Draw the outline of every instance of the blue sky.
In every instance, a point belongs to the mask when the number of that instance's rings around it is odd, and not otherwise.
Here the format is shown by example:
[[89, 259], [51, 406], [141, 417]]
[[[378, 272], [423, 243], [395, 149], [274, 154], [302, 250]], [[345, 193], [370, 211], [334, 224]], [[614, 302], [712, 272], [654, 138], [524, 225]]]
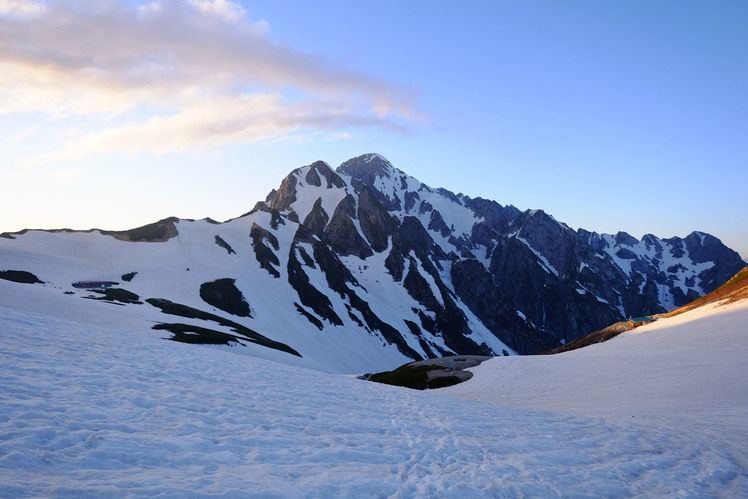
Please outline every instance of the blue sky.
[[127, 229], [167, 217], [228, 219], [247, 212], [294, 168], [322, 159], [334, 166], [365, 152], [380, 152], [396, 166], [427, 184], [528, 209], [541, 208], [572, 227], [610, 233], [624, 230], [638, 238], [649, 232], [661, 237], [684, 236], [694, 230], [710, 232], [748, 258], [748, 89], [748, 1], [638, 1], [329, 1], [301, 2], [208, 0], [98, 1], [0, 0], [0, 164], [2, 232], [26, 228]]

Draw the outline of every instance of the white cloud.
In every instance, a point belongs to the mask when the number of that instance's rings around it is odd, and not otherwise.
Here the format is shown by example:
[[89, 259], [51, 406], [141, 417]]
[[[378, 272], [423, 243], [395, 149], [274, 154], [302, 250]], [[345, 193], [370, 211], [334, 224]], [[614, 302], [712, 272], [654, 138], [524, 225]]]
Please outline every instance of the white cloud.
[[306, 102], [286, 103], [279, 94], [254, 94], [237, 97], [215, 97], [186, 104], [175, 114], [150, 117], [146, 122], [109, 127], [92, 133], [71, 137], [68, 146], [58, 151], [38, 155], [28, 159], [27, 164], [36, 164], [54, 161], [77, 160], [96, 154], [114, 151], [124, 154], [134, 154], [142, 152], [161, 154], [184, 151], [192, 151], [252, 142], [305, 141], [323, 131], [334, 138], [349, 138], [350, 134], [335, 132], [339, 126], [381, 127], [397, 132], [403, 131], [398, 125], [376, 117], [357, 116], [345, 107], [319, 106]]
[[[0, 0], [0, 115], [22, 112], [42, 112], [57, 120], [85, 118], [98, 131], [80, 137], [76, 144], [50, 156], [79, 157], [112, 150], [166, 152], [262, 140], [282, 140], [283, 136], [308, 127], [338, 133], [351, 126], [402, 129], [402, 123], [418, 117], [413, 91], [371, 76], [347, 70], [328, 60], [271, 42], [266, 21], [252, 21], [240, 4], [227, 0], [164, 0], [134, 5], [113, 0], [100, 0], [96, 2], [54, 1], [44, 6], [23, 0]], [[295, 98], [283, 99], [283, 92], [291, 88]]]
[[189, 3], [197, 7], [201, 12], [223, 18], [230, 21], [236, 21], [242, 18], [246, 15], [246, 10], [239, 5], [227, 0], [189, 0]]
[[24, 129], [10, 134], [5, 137], [6, 144], [10, 144], [14, 145], [24, 141], [38, 134], [39, 130], [39, 125], [32, 125]]
[[35, 2], [27, 0], [0, 0], [0, 15], [21, 16], [31, 16], [38, 15], [44, 12], [44, 6]]

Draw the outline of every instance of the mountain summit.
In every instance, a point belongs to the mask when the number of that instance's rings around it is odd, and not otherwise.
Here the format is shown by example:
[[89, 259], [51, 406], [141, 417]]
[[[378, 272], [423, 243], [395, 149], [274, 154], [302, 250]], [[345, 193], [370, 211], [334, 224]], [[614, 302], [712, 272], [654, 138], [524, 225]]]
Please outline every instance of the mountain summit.
[[[431, 188], [398, 169], [379, 154], [367, 154], [346, 161], [335, 170], [322, 160], [294, 170], [248, 214], [224, 223], [168, 219], [168, 231], [158, 230], [166, 221], [119, 234], [28, 231], [0, 237], [0, 262], [14, 262], [0, 271], [24, 271], [69, 293], [79, 293], [69, 283], [85, 279], [117, 282], [130, 277], [120, 288], [146, 300], [145, 304], [127, 303], [125, 309], [146, 309], [165, 323], [164, 314], [187, 316], [204, 322], [161, 326], [181, 341], [199, 342], [200, 338], [274, 350], [285, 360], [325, 370], [355, 372], [383, 370], [411, 360], [454, 354], [500, 355], [537, 353], [626, 318], [664, 312], [713, 290], [746, 265], [737, 254], [711, 235], [695, 232], [684, 238], [661, 239], [650, 234], [639, 240], [623, 232], [613, 235], [572, 229], [541, 210], [522, 211], [493, 201]], [[208, 319], [213, 336], [204, 331]]]

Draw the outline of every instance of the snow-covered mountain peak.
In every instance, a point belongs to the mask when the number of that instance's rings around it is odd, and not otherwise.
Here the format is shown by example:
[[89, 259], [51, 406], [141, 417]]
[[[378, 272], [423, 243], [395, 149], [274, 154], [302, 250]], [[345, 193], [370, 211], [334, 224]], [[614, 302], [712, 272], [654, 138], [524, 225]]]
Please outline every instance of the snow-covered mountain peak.
[[390, 179], [396, 177], [397, 171], [387, 159], [381, 155], [376, 153], [369, 153], [351, 159], [344, 162], [338, 167], [337, 172], [346, 174], [361, 181], [368, 185], [372, 185], [376, 178], [386, 178]]
[[[251, 328], [299, 353], [304, 365], [346, 372], [393, 367], [410, 359], [456, 354], [537, 353], [628, 317], [658, 313], [714, 289], [745, 265], [738, 255], [712, 236], [700, 233], [664, 240], [648, 235], [640, 241], [627, 234], [608, 235], [574, 230], [540, 210], [522, 212], [515, 207], [430, 187], [398, 169], [379, 154], [368, 154], [346, 161], [335, 170], [322, 160], [295, 169], [251, 213], [223, 223], [168, 219], [124, 232], [7, 234], [0, 238], [0, 273], [26, 271], [47, 285], [75, 293], [71, 281], [124, 281], [119, 296], [126, 291], [163, 306], [167, 301], [189, 307], [199, 316], [221, 296], [234, 296], [231, 309], [212, 310], [213, 333], [205, 333], [205, 323], [173, 325], [174, 318], [164, 320], [183, 337], [189, 333], [214, 334], [211, 341], [242, 342], [233, 323]], [[215, 318], [223, 311], [232, 316], [243, 299], [252, 316]], [[128, 308], [148, 309], [148, 305], [127, 304]]]

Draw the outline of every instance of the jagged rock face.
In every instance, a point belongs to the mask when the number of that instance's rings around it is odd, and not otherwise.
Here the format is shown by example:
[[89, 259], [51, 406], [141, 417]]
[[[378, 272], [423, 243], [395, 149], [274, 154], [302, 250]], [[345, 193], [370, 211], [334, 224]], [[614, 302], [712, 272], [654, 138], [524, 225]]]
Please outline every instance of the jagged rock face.
[[279, 278], [280, 274], [277, 269], [280, 263], [278, 258], [271, 248], [266, 245], [266, 242], [270, 244], [274, 250], [279, 251], [279, 246], [278, 241], [275, 235], [271, 232], [254, 223], [250, 231], [250, 237], [252, 240], [256, 258], [260, 265], [260, 267], [264, 269], [274, 277]]
[[520, 354], [528, 354], [535, 353], [552, 348], [558, 344], [558, 340], [530, 325], [525, 318], [521, 316], [515, 303], [496, 285], [492, 276], [479, 261], [471, 259], [466, 259], [455, 263], [450, 271], [455, 291], [484, 324], [510, 347]]
[[[307, 176], [307, 180], [311, 185], [322, 186], [322, 181], [320, 177], [324, 180], [327, 188], [344, 188], [346, 185], [342, 178], [330, 168], [328, 164], [322, 161], [317, 161], [310, 166]], [[314, 179], [315, 177], [317, 184], [309, 180], [310, 176]]]
[[297, 177], [293, 173], [286, 177], [277, 191], [272, 192], [267, 199], [270, 209], [280, 211], [284, 211], [296, 201], [296, 193]]
[[320, 196], [315, 202], [312, 209], [303, 221], [303, 225], [312, 231], [317, 237], [322, 237], [324, 230], [328, 223], [330, 218], [322, 206], [322, 199]]
[[343, 256], [354, 255], [363, 259], [373, 254], [372, 250], [358, 230], [353, 220], [355, 216], [355, 200], [350, 194], [340, 202], [332, 218], [324, 231], [324, 240], [334, 251]]
[[[335, 172], [320, 161], [295, 172], [294, 179], [304, 179], [309, 186], [341, 192], [330, 218], [321, 197], [303, 214], [303, 224], [337, 256], [358, 258], [365, 263], [376, 254], [385, 252], [385, 260], [377, 259], [379, 276], [401, 287], [413, 301], [411, 314], [402, 317], [402, 324], [392, 324], [401, 336], [416, 335], [424, 356], [439, 355], [451, 350], [457, 353], [503, 353], [470, 337], [475, 331], [488, 332], [514, 352], [534, 353], [571, 340], [629, 316], [656, 313], [681, 304], [715, 288], [744, 264], [737, 255], [711, 236], [695, 233], [685, 238], [663, 240], [647, 234], [641, 241], [623, 232], [611, 236], [571, 229], [540, 210], [522, 212], [514, 207], [479, 198], [474, 199], [442, 189], [432, 189], [400, 171], [380, 155], [368, 154], [344, 162]], [[297, 181], [286, 179], [272, 199], [269, 208], [284, 208], [287, 214], [296, 209]]]
[[358, 201], [358, 207], [357, 216], [364, 236], [370, 244], [371, 248], [374, 252], [383, 252], [388, 246], [389, 238], [394, 232], [397, 227], [397, 219], [393, 219], [379, 201], [370, 188], [366, 187], [359, 192]]
[[401, 201], [396, 192], [392, 190], [384, 188], [384, 182], [402, 182], [399, 178], [405, 176], [397, 174], [391, 164], [384, 158], [376, 154], [369, 154], [354, 158], [345, 162], [338, 168], [338, 172], [349, 176], [353, 179], [351, 184], [357, 192], [363, 189], [365, 186], [372, 187], [375, 194], [384, 207], [390, 211], [401, 209]]

